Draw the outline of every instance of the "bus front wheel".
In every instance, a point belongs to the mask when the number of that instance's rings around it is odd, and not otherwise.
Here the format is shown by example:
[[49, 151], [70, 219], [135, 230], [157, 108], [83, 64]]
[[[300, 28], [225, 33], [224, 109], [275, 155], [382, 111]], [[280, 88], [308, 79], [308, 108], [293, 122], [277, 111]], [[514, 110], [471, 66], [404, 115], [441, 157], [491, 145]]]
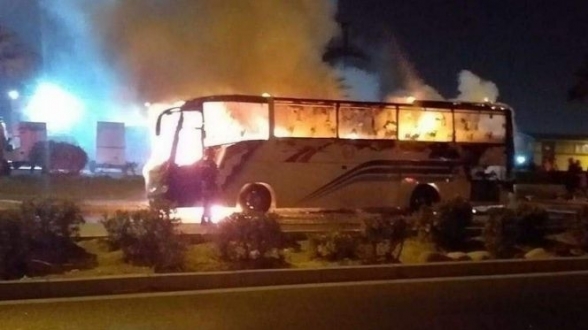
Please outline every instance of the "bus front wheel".
[[263, 185], [259, 184], [251, 184], [244, 189], [241, 193], [239, 197], [239, 203], [243, 211], [266, 212], [270, 209], [272, 200], [271, 193], [268, 188]]
[[438, 192], [435, 188], [427, 184], [423, 184], [416, 187], [413, 192], [410, 199], [410, 211], [414, 212], [418, 211], [421, 207], [426, 206], [431, 206], [435, 203], [440, 202], [440, 196]]

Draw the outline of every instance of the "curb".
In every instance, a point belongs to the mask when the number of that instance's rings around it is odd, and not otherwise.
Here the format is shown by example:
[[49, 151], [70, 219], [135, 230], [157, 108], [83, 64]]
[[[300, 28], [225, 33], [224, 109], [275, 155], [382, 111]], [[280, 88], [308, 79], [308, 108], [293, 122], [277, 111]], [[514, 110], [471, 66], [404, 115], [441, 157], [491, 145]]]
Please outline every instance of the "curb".
[[52, 279], [38, 280], [0, 281], [0, 301], [28, 299], [61, 298], [139, 293], [222, 289], [284, 285], [316, 284], [386, 280], [417, 279], [459, 277], [525, 274], [555, 272], [588, 271], [588, 257], [559, 259], [485, 261], [475, 262], [452, 262], [416, 265], [389, 265], [342, 267], [317, 269], [297, 269], [257, 270], [226, 272], [191, 273], [118, 276], [75, 279]]

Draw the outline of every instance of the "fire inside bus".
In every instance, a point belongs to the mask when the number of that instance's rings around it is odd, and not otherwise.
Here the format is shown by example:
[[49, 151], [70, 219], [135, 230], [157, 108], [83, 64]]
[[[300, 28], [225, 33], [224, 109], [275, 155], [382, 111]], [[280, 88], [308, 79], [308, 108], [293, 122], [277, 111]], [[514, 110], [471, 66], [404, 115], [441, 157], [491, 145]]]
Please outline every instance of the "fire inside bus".
[[150, 167], [147, 177], [148, 194], [151, 199], [164, 198], [179, 207], [200, 206], [212, 197], [215, 205], [263, 212], [276, 208], [364, 209], [369, 208], [401, 208], [411, 210], [457, 196], [468, 198], [473, 203], [497, 204], [506, 201], [514, 159], [512, 109], [502, 104], [429, 101], [415, 101], [411, 103], [382, 103], [232, 95], [203, 97], [186, 102], [180, 106], [163, 111], [157, 119], [156, 166]]

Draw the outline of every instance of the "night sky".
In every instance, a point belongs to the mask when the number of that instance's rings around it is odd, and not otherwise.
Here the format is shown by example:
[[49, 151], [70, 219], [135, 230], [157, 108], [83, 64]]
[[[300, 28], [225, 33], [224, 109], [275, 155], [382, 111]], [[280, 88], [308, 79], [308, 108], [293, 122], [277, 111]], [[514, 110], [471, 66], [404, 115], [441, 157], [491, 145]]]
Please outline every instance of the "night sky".
[[437, 89], [446, 97], [455, 96], [457, 87], [456, 76], [461, 69], [468, 69], [482, 77], [496, 83], [500, 92], [499, 101], [512, 105], [517, 112], [517, 122], [520, 129], [527, 132], [588, 134], [588, 105], [572, 105], [567, 102], [567, 92], [574, 80], [574, 74], [588, 52], [588, 1], [575, 0], [545, 1], [518, 0], [454, 1], [432, 0], [395, 1], [383, 0], [340, 0], [340, 19], [351, 23], [353, 34], [367, 37], [372, 40], [385, 38], [387, 33], [392, 33], [424, 81]]
[[[351, 22], [353, 35], [371, 41], [384, 40], [392, 34], [422, 79], [448, 97], [457, 96], [457, 74], [463, 69], [468, 69], [480, 76], [496, 83], [500, 92], [499, 101], [511, 104], [517, 112], [517, 122], [520, 129], [529, 132], [588, 134], [588, 105], [571, 105], [567, 100], [567, 92], [574, 81], [574, 73], [588, 53], [588, 1], [575, 0], [543, 1], [519, 0], [454, 1], [428, 0], [396, 1], [388, 0], [340, 0], [340, 20]], [[0, 0], [0, 24], [6, 24], [21, 34], [28, 43], [38, 42], [38, 33], [32, 24], [30, 7], [31, 0], [9, 0]]]

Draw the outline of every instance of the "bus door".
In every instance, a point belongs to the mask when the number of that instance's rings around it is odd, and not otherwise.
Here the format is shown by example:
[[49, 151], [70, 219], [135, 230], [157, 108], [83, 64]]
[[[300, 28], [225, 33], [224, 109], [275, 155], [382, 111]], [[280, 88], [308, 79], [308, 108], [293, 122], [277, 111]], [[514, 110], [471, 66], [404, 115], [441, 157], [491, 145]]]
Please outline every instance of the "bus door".
[[178, 120], [175, 129], [171, 143], [171, 149], [168, 164], [167, 180], [168, 182], [168, 190], [165, 197], [178, 207], [188, 207], [201, 205], [202, 200], [202, 168], [199, 164], [202, 157], [203, 149], [203, 124], [201, 111], [180, 111]]

